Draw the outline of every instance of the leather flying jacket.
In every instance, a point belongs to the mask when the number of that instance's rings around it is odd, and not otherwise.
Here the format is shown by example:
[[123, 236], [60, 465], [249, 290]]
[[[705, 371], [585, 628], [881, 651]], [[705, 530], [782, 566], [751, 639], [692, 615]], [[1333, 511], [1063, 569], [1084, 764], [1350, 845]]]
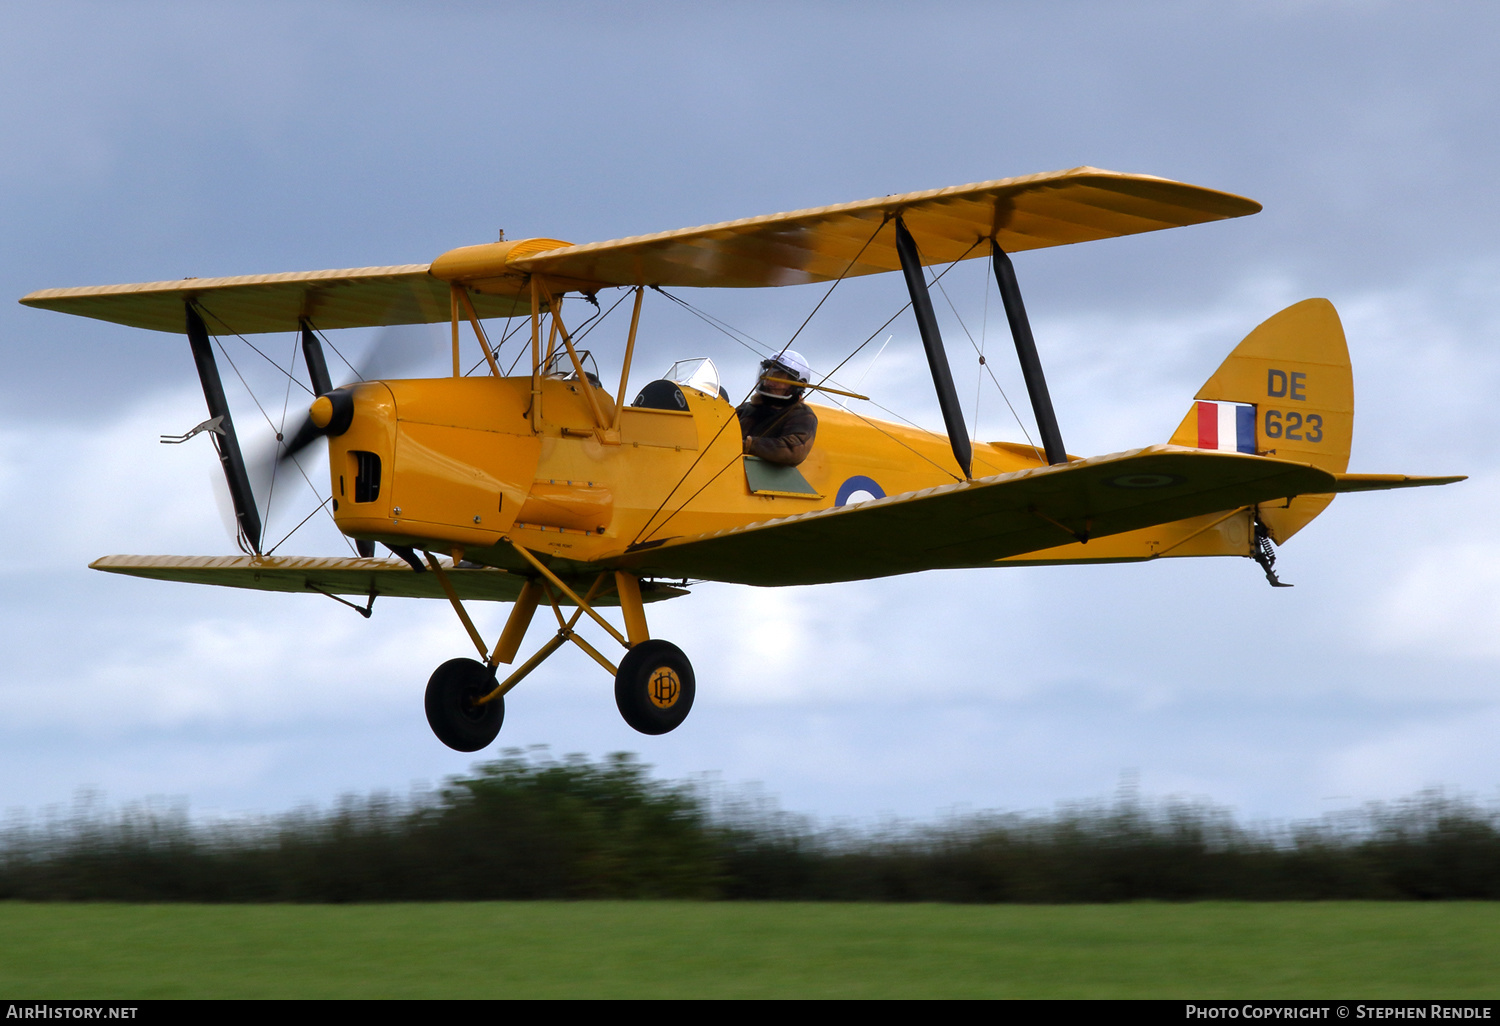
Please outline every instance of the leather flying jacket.
[[736, 413], [740, 421], [742, 437], [748, 436], [750, 440], [744, 451], [773, 463], [794, 466], [804, 461], [812, 448], [817, 428], [817, 417], [810, 407], [801, 400], [776, 402], [757, 395], [737, 408]]

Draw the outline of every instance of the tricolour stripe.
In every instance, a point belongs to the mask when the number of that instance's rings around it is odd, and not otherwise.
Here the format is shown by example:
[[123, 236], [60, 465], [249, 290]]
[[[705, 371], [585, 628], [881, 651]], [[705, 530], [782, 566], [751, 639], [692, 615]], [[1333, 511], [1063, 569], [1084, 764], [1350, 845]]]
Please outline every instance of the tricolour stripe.
[[1241, 404], [1236, 406], [1237, 451], [1250, 454], [1256, 454], [1255, 413], [1255, 406]]
[[1254, 454], [1256, 450], [1255, 423], [1255, 405], [1230, 402], [1210, 401], [1196, 401], [1197, 421], [1197, 448], [1221, 451]]
[[1237, 451], [1237, 424], [1236, 415], [1237, 407], [1234, 403], [1217, 403], [1218, 425], [1218, 443], [1216, 448], [1222, 451]]
[[1198, 419], [1198, 447], [1206, 449], [1218, 449], [1218, 404], [1210, 401], [1197, 401]]

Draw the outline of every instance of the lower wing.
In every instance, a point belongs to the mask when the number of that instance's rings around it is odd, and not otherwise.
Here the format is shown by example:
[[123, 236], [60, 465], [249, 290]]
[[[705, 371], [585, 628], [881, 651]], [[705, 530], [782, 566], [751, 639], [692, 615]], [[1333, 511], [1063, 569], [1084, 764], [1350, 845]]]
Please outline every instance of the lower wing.
[[[89, 565], [94, 569], [144, 578], [286, 593], [317, 593], [368, 598], [376, 596], [427, 598], [447, 598], [435, 573], [414, 571], [404, 561], [362, 558], [165, 556], [118, 555], [102, 557]], [[459, 599], [510, 602], [516, 599], [527, 580], [524, 576], [493, 568], [442, 566]], [[643, 581], [641, 598], [648, 602], [687, 594], [684, 590]], [[618, 604], [618, 597], [612, 593], [592, 604], [605, 606]]]
[[872, 578], [932, 569], [986, 566], [1008, 557], [1297, 495], [1446, 483], [1459, 478], [1411, 478], [1398, 475], [1338, 475], [1304, 464], [1264, 457], [1160, 445], [1138, 450], [994, 476], [717, 532], [636, 546], [616, 562], [641, 575], [703, 579], [766, 586], [798, 585]]

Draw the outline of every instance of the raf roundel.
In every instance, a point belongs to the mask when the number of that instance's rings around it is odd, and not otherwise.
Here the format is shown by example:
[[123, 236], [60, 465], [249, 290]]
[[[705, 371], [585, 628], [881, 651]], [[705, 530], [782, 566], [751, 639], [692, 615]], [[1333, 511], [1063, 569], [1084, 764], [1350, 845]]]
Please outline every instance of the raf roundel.
[[856, 504], [886, 497], [886, 493], [873, 478], [862, 475], [855, 475], [844, 481], [837, 491], [835, 505], [839, 507]]

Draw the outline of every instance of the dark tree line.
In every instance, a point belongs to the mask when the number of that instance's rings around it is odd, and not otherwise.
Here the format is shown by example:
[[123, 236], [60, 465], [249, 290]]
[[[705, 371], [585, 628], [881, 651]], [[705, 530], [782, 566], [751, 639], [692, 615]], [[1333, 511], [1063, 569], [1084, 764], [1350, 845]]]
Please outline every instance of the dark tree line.
[[428, 794], [344, 799], [329, 811], [302, 811], [253, 822], [198, 824], [181, 808], [130, 807], [116, 811], [86, 801], [38, 824], [14, 817], [0, 838], [0, 899], [231, 902], [309, 902], [644, 898], [1069, 903], [1143, 900], [1500, 899], [1500, 811], [1436, 792], [1315, 822], [1273, 827], [1241, 827], [1226, 811], [1199, 803], [1146, 803], [1131, 795], [1050, 814], [973, 815], [936, 825], [892, 827], [872, 832], [822, 830], [770, 807], [718, 802], [701, 788], [650, 779], [647, 768], [623, 753], [596, 764], [579, 758], [557, 761], [512, 754]]

